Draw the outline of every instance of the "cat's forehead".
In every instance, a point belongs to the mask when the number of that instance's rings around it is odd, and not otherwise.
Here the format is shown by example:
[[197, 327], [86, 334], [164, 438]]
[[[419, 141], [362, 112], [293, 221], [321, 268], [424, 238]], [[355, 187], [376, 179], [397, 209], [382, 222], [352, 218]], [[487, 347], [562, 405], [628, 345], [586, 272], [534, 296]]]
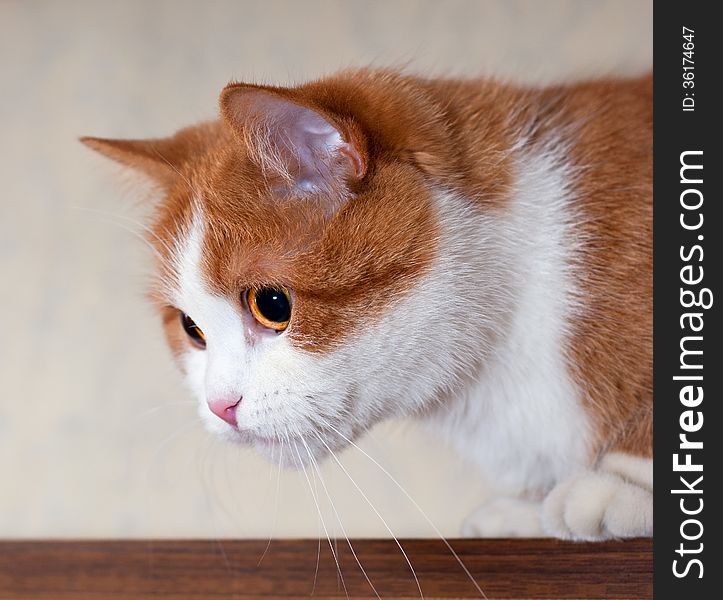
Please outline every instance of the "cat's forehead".
[[378, 184], [348, 200], [330, 217], [313, 198], [295, 199], [274, 197], [263, 185], [237, 170], [221, 182], [217, 177], [196, 178], [194, 192], [168, 198], [161, 208], [156, 228], [159, 239], [163, 239], [163, 229], [172, 232], [171, 253], [166, 250], [161, 272], [176, 290], [182, 285], [181, 265], [188, 264], [188, 253], [193, 252], [196, 272], [206, 292], [239, 304], [245, 290], [254, 286], [281, 285], [290, 289], [294, 296], [294, 312], [288, 335], [300, 345], [317, 350], [331, 347], [387, 309], [394, 299], [409, 291], [431, 265], [437, 248], [439, 223], [432, 198], [424, 183], [396, 166], [377, 174]]

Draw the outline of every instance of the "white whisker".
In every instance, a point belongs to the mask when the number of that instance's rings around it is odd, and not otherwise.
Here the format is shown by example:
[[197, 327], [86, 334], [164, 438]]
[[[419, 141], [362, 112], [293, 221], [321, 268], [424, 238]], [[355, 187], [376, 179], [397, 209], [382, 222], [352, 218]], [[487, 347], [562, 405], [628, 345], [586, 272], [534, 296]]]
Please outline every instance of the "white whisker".
[[[313, 596], [316, 588], [318, 576], [320, 559], [321, 537], [321, 523], [318, 517], [317, 520], [317, 553], [315, 570], [314, 574], [314, 578], [311, 595]], [[316, 479], [314, 476], [314, 491], [318, 498], [318, 491], [316, 485]]]
[[197, 405], [197, 402], [193, 400], [188, 400], [186, 401], [179, 401], [169, 402], [157, 405], [137, 414], [136, 419], [141, 419], [145, 417], [155, 413], [167, 407], [174, 406], [189, 405]]
[[278, 513], [278, 504], [280, 484], [282, 459], [283, 455], [283, 444], [279, 444], [279, 457], [277, 465], [277, 475], [274, 506], [274, 515], [271, 530], [267, 544], [256, 566], [260, 566], [270, 547], [272, 539], [276, 529]]
[[153, 459], [156, 460], [162, 449], [172, 441], [181, 435], [187, 433], [192, 428], [196, 426], [198, 422], [197, 420], [192, 420], [191, 422], [181, 426], [159, 443], [153, 456]]
[[[304, 464], [299, 453], [298, 447], [294, 446], [295, 451], [304, 475], [306, 479], [314, 503], [316, 507], [326, 536], [337, 568], [337, 572], [340, 578], [347, 600], [349, 597], [341, 570], [339, 561], [323, 518], [317, 498], [314, 494], [310, 480]], [[291, 449], [291, 442], [288, 443]]]
[[418, 577], [405, 550], [383, 517], [356, 482], [326, 443], [321, 436], [317, 434], [317, 438], [325, 447], [335, 461], [361, 495], [366, 501], [375, 513], [394, 540], [401, 552], [411, 571], [418, 589], [421, 598], [424, 599], [424, 597]]
[[476, 581], [466, 566], [436, 526], [412, 497], [400, 483], [380, 464], [371, 456], [351, 440], [336, 429], [331, 424], [327, 423], [328, 427], [353, 447], [360, 451], [366, 457], [374, 463], [402, 492], [406, 496], [443, 542], [483, 598], [487, 600], [487, 596]]
[[137, 220], [127, 216], [93, 208], [78, 206], [71, 206], [70, 209], [92, 213], [97, 216], [102, 216], [107, 217], [103, 222], [115, 225], [124, 230], [132, 234], [145, 243], [159, 259], [164, 259], [158, 251], [156, 247], [152, 245], [148, 239], [135, 230], [118, 221], [121, 219], [139, 228], [166, 249], [171, 257], [174, 253], [167, 243], [162, 239], [148, 226]]
[[367, 574], [359, 559], [347, 534], [341, 519], [322, 476], [317, 462], [310, 450], [307, 444], [302, 437], [302, 442], [304, 445], [311, 460], [313, 466], [318, 476], [325, 494], [328, 499], [345, 538], [352, 554], [362, 573], [377, 598], [382, 600]]

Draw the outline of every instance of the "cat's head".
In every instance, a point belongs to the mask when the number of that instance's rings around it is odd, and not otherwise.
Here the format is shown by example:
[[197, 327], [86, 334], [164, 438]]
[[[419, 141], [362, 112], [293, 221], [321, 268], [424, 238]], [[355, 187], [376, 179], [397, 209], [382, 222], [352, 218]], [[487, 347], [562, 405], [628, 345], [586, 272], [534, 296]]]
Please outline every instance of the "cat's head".
[[163, 190], [149, 238], [157, 251], [158, 284], [154, 291], [172, 351], [199, 401], [201, 415], [208, 427], [225, 438], [255, 445], [262, 452], [290, 465], [341, 447], [382, 418], [428, 409], [481, 354], [490, 324], [490, 290], [478, 290], [464, 280], [464, 249], [454, 246], [470, 217], [466, 208], [430, 184], [430, 173], [444, 169], [443, 138], [430, 115], [420, 115], [390, 100], [381, 113], [366, 106], [362, 92], [351, 87], [333, 90], [317, 84], [288, 89], [231, 84], [221, 93], [221, 120], [182, 130], [171, 138], [133, 141], [83, 138], [89, 146], [150, 176]]

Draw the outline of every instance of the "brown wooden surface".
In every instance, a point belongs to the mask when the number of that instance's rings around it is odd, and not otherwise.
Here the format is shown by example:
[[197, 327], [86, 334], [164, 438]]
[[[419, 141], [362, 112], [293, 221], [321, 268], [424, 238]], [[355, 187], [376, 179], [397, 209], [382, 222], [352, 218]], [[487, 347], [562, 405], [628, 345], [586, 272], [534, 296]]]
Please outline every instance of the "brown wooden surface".
[[[328, 543], [322, 542], [315, 587], [318, 543], [314, 540], [273, 540], [260, 565], [267, 542], [250, 540], [174, 541], [0, 541], [0, 599], [126, 599], [159, 598], [176, 600], [198, 598], [310, 597], [346, 598]], [[577, 544], [545, 539], [507, 539], [503, 540], [451, 540], [451, 544], [490, 599], [652, 598], [652, 539], [641, 539], [593, 544]], [[480, 596], [441, 540], [401, 540], [417, 573], [425, 598], [476, 598]], [[419, 598], [419, 593], [408, 566], [393, 540], [354, 540], [354, 550], [381, 598]], [[344, 540], [336, 542], [340, 565], [349, 598], [375, 597]]]

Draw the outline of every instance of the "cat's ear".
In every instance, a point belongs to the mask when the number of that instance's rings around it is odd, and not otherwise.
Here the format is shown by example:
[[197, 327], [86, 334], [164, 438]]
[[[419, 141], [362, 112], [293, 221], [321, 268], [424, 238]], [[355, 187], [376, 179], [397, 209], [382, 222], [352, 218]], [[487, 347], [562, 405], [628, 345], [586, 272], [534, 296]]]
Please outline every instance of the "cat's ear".
[[183, 145], [174, 137], [168, 138], [151, 139], [143, 140], [117, 139], [110, 139], [91, 137], [81, 137], [80, 141], [101, 154], [144, 174], [156, 183], [167, 189], [173, 186], [179, 177], [178, 172], [179, 167], [185, 158]]
[[352, 124], [322, 110], [295, 96], [293, 90], [280, 91], [243, 84], [230, 84], [221, 92], [220, 103], [223, 117], [241, 139], [248, 150], [253, 161], [257, 163], [264, 173], [274, 178], [292, 194], [301, 195], [348, 190], [349, 184], [362, 179], [367, 171], [367, 159], [362, 137]]

